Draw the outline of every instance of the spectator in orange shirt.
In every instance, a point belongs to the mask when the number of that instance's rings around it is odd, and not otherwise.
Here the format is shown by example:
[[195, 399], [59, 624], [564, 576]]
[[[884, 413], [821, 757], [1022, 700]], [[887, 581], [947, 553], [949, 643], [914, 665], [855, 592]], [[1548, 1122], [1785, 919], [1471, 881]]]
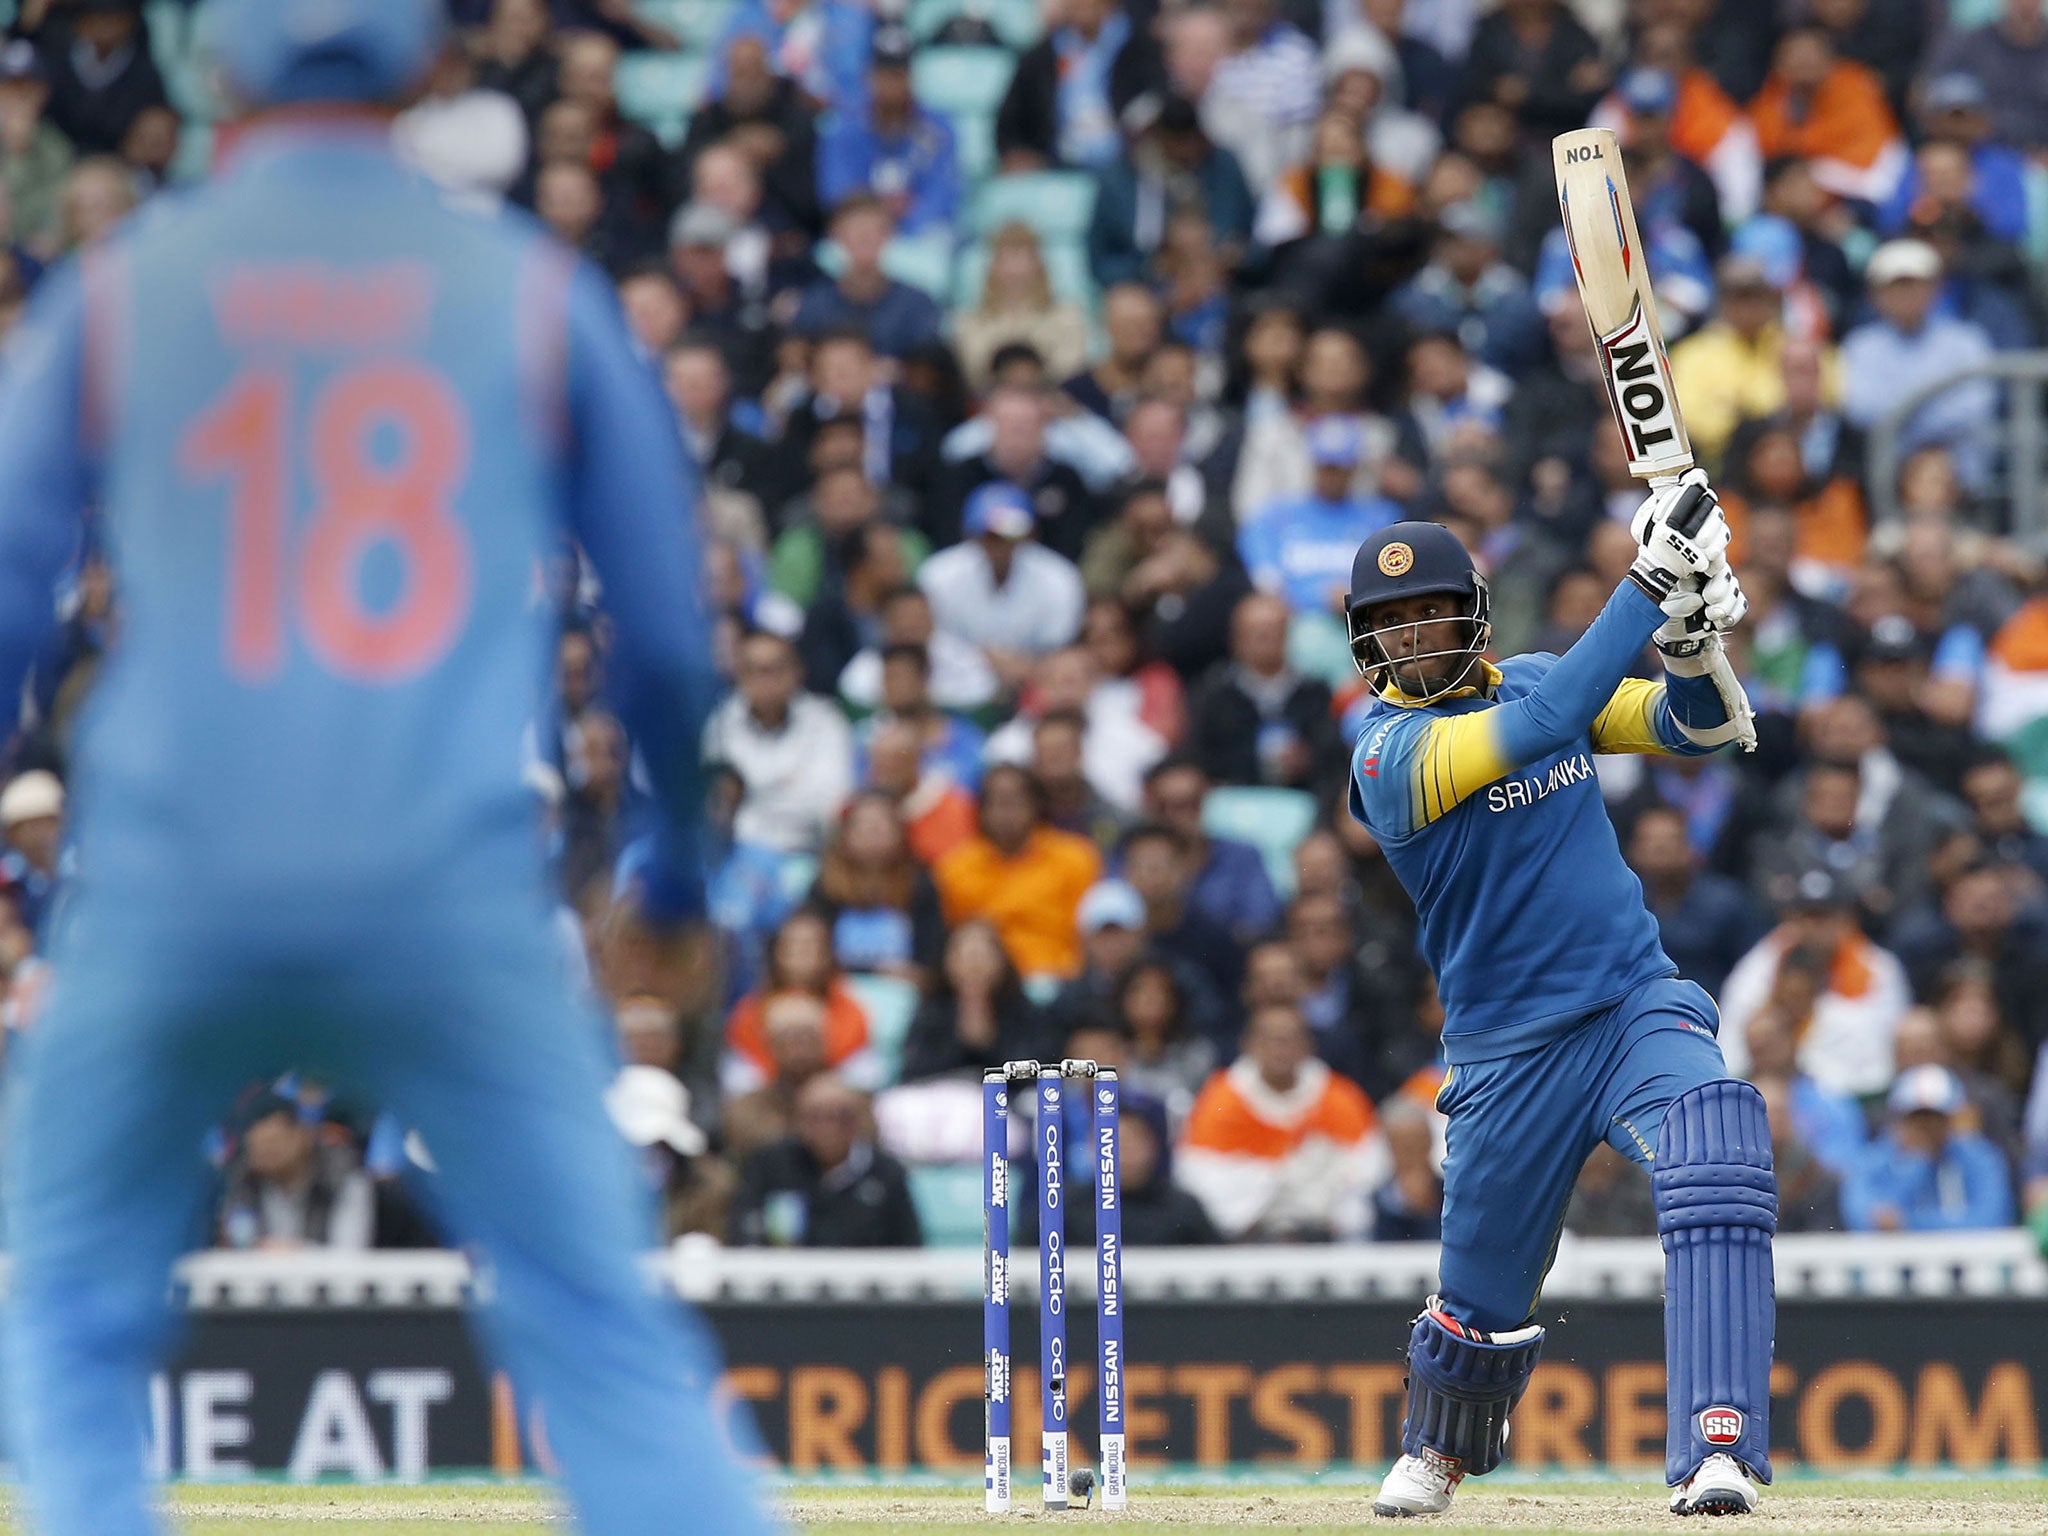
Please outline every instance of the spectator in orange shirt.
[[1827, 32], [1812, 24], [1791, 28], [1778, 43], [1771, 72], [1749, 110], [1765, 158], [1791, 155], [1808, 157], [1816, 183], [1836, 195], [1881, 204], [1891, 196], [1908, 166], [1907, 149], [1879, 78], [1870, 68], [1839, 57]]
[[868, 744], [867, 788], [888, 797], [899, 807], [911, 853], [927, 867], [934, 867], [947, 855], [974, 837], [976, 830], [975, 804], [944, 763], [925, 764], [918, 729], [906, 721], [894, 720], [878, 723]]
[[1082, 955], [1076, 915], [1083, 895], [1102, 876], [1101, 854], [1089, 839], [1045, 825], [1043, 791], [1025, 769], [1011, 765], [999, 765], [989, 770], [981, 786], [977, 834], [940, 861], [935, 871], [947, 921], [955, 925], [977, 916], [995, 926], [1013, 963], [1024, 976], [1073, 977], [1081, 969]]
[[1179, 1149], [1179, 1181], [1200, 1199], [1217, 1227], [1231, 1240], [1320, 1240], [1360, 1238], [1371, 1232], [1373, 1192], [1387, 1172], [1387, 1156], [1370, 1101], [1361, 1089], [1316, 1058], [1311, 1030], [1296, 1006], [1276, 1004], [1256, 1008], [1243, 1035], [1239, 1059], [1209, 1079], [1192, 1109]]
[[1770, 417], [1752, 424], [1743, 435], [1741, 456], [1731, 454], [1722, 474], [1723, 504], [1738, 542], [1746, 543], [1747, 519], [1754, 507], [1777, 507], [1790, 511], [1794, 521], [1797, 557], [1835, 570], [1845, 578], [1862, 563], [1867, 543], [1867, 521], [1861, 490], [1854, 476], [1843, 474], [1812, 475], [1805, 466], [1799, 434], [1789, 422]]
[[879, 1062], [870, 1048], [867, 1012], [846, 986], [835, 962], [831, 927], [822, 913], [804, 908], [787, 918], [771, 943], [763, 986], [736, 1005], [727, 1022], [727, 1051], [721, 1074], [723, 1091], [728, 1098], [751, 1092], [777, 1076], [777, 1062], [769, 1044], [768, 1017], [780, 999], [793, 993], [822, 1007], [824, 1065], [858, 1087], [871, 1088], [879, 1083]]

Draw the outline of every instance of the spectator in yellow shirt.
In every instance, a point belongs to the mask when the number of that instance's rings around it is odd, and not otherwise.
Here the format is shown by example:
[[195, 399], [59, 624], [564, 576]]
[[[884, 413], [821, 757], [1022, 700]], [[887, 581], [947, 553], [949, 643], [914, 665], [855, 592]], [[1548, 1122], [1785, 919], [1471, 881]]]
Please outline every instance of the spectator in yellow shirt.
[[1089, 839], [1045, 825], [1043, 792], [1027, 770], [1001, 764], [987, 772], [980, 791], [977, 835], [941, 859], [934, 872], [949, 926], [979, 917], [994, 926], [1017, 970], [1025, 976], [1073, 977], [1082, 969], [1082, 953], [1077, 918], [1081, 898], [1102, 875], [1101, 854]]
[[1785, 334], [1781, 319], [1783, 301], [1761, 262], [1751, 256], [1729, 255], [1716, 266], [1717, 303], [1710, 321], [1670, 350], [1673, 379], [1696, 454], [1718, 475], [1722, 453], [1738, 423], [1748, 417], [1765, 417], [1782, 408], [1785, 400], [1780, 361]]

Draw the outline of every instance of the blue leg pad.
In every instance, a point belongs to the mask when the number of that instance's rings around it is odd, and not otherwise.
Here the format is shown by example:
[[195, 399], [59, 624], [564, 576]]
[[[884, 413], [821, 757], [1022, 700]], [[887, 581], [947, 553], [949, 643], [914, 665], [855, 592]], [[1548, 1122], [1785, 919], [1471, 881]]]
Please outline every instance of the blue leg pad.
[[1666, 1259], [1667, 1483], [1682, 1484], [1710, 1454], [1729, 1453], [1765, 1483], [1769, 1483], [1769, 1384], [1774, 1342], [1775, 1309], [1771, 1246], [1778, 1216], [1771, 1139], [1763, 1098], [1753, 1085], [1725, 1078], [1690, 1089], [1672, 1103], [1663, 1119], [1651, 1180]]
[[1530, 1327], [1505, 1335], [1485, 1334], [1458, 1323], [1433, 1308], [1416, 1318], [1409, 1348], [1408, 1400], [1402, 1433], [1403, 1451], [1415, 1456], [1425, 1449], [1458, 1462], [1466, 1474], [1481, 1475], [1498, 1467], [1503, 1455], [1509, 1414], [1522, 1397], [1542, 1349], [1543, 1329]]

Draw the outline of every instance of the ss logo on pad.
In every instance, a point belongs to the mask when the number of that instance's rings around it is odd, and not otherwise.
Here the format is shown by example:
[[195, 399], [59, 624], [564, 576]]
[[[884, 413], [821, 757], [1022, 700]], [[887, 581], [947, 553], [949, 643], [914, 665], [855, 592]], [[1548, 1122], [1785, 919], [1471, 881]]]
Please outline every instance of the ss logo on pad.
[[1716, 1406], [1701, 1411], [1697, 1418], [1702, 1438], [1710, 1445], [1723, 1446], [1735, 1445], [1740, 1439], [1745, 1425], [1744, 1414], [1730, 1407]]

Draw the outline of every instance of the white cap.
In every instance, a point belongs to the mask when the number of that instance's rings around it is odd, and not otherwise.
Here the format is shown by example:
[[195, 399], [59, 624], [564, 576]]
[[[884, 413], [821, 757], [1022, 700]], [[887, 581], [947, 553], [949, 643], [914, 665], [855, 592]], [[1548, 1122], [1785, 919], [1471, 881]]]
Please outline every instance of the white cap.
[[1924, 241], [1915, 239], [1896, 239], [1878, 246], [1870, 258], [1865, 273], [1867, 284], [1873, 287], [1904, 279], [1938, 281], [1942, 274], [1941, 258], [1933, 246]]
[[1887, 1098], [1888, 1109], [1895, 1114], [1929, 1111], [1952, 1116], [1964, 1106], [1966, 1097], [1963, 1087], [1953, 1072], [1938, 1064], [1923, 1064], [1903, 1071], [1892, 1085]]
[[700, 1156], [709, 1146], [704, 1133], [689, 1117], [689, 1092], [671, 1073], [657, 1067], [632, 1065], [623, 1068], [605, 1093], [606, 1108], [618, 1130], [631, 1145], [642, 1148], [661, 1142], [684, 1156]]
[[40, 818], [61, 816], [64, 805], [64, 789], [54, 774], [44, 770], [32, 770], [14, 777], [0, 793], [0, 828], [10, 828], [23, 822]]

